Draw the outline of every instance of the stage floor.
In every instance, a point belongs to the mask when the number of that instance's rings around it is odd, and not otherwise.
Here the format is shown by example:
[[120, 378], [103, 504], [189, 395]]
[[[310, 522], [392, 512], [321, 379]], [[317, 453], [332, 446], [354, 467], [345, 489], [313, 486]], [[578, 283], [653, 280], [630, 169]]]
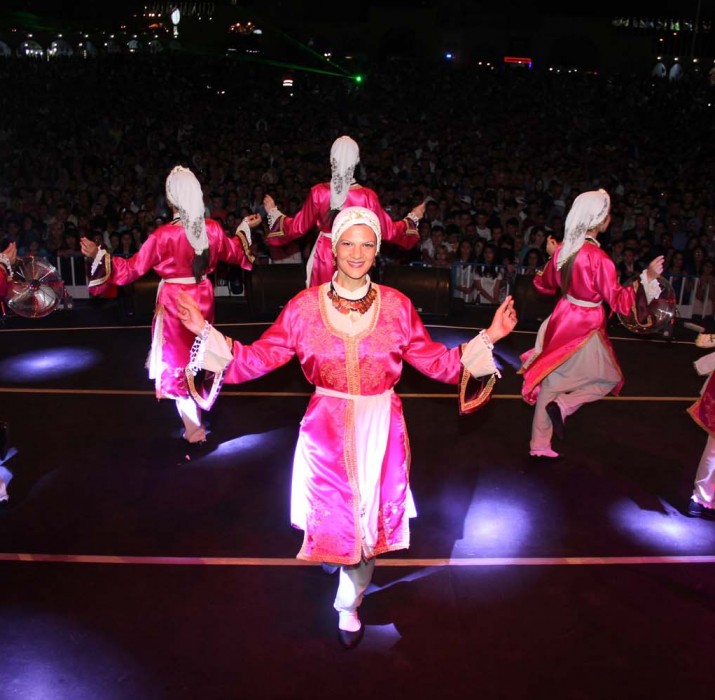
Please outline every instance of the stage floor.
[[[264, 379], [225, 388], [210, 416], [210, 451], [186, 456], [173, 403], [156, 401], [144, 369], [150, 329], [141, 322], [117, 326], [113, 308], [81, 303], [36, 323], [10, 318], [0, 332], [0, 418], [11, 422], [12, 449], [0, 469], [8, 469], [10, 502], [0, 506], [0, 697], [70, 699], [408, 697], [553, 698], [711, 698], [715, 618], [715, 523], [682, 516], [706, 437], [685, 412], [703, 384], [691, 363], [706, 352], [693, 346], [694, 333], [681, 328], [671, 342], [639, 338], [614, 328], [614, 344], [626, 377], [623, 394], [585, 407], [567, 422], [561, 460], [544, 466], [527, 458], [531, 410], [519, 397], [518, 356], [535, 342], [532, 329], [519, 330], [497, 346], [503, 376], [490, 403], [474, 416], [458, 417], [454, 387], [434, 383], [407, 367], [397, 389], [403, 400], [412, 449], [412, 486], [418, 509], [410, 550], [381, 558], [360, 613], [367, 631], [359, 648], [347, 652], [338, 646], [332, 601], [338, 578], [295, 559], [302, 537], [288, 522], [291, 461], [298, 427], [311, 390], [295, 361]], [[219, 303], [218, 328], [247, 343], [267, 326], [248, 320], [240, 303]], [[469, 338], [487, 320], [463, 315], [430, 323], [432, 336], [452, 346]]]

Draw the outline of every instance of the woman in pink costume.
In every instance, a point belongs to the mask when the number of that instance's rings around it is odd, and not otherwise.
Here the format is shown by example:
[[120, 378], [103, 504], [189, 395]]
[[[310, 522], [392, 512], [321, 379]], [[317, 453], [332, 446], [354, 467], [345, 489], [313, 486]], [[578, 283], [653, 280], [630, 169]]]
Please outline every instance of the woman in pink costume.
[[180, 298], [180, 317], [188, 329], [197, 335], [198, 365], [216, 372], [225, 367], [224, 382], [238, 383], [266, 374], [297, 356], [306, 377], [316, 388], [301, 424], [294, 458], [290, 522], [305, 533], [298, 559], [340, 565], [340, 581], [334, 605], [339, 614], [338, 628], [340, 643], [349, 648], [359, 643], [364, 629], [356, 612], [371, 578], [376, 555], [409, 547], [409, 521], [416, 513], [409, 485], [410, 451], [401, 403], [394, 391], [405, 360], [430, 378], [460, 386], [460, 405], [463, 412], [474, 410], [487, 401], [498, 373], [492, 354], [492, 344], [512, 331], [517, 319], [510, 297], [498, 308], [490, 328], [462, 346], [450, 349], [431, 339], [410, 300], [395, 289], [372, 283], [368, 275], [380, 246], [381, 228], [377, 215], [362, 206], [341, 210], [334, 221], [331, 240], [337, 268], [329, 282], [302, 291], [288, 303], [274, 324], [254, 344], [246, 345], [227, 339], [205, 322], [196, 305], [188, 296]]
[[349, 136], [341, 136], [333, 143], [330, 154], [331, 170], [331, 181], [313, 186], [301, 210], [293, 217], [287, 217], [279, 211], [271, 195], [265, 195], [263, 202], [267, 214], [270, 231], [266, 240], [269, 245], [280, 246], [301, 237], [317, 226], [319, 233], [307, 263], [307, 286], [313, 286], [329, 282], [335, 270], [331, 247], [331, 231], [332, 221], [338, 211], [346, 207], [361, 206], [374, 212], [379, 219], [383, 240], [409, 250], [420, 242], [417, 225], [424, 214], [425, 206], [423, 202], [400, 221], [393, 221], [380, 204], [377, 194], [372, 190], [357, 184], [354, 178], [354, 171], [359, 161], [359, 149], [357, 143]]
[[[623, 384], [623, 377], [606, 330], [606, 313], [602, 304], [607, 303], [613, 312], [627, 314], [634, 305], [637, 285], [624, 287], [619, 284], [615, 264], [600, 247], [596, 236], [608, 228], [610, 221], [610, 198], [605, 190], [583, 192], [575, 200], [566, 220], [564, 240], [556, 249], [553, 256], [534, 278], [534, 284], [540, 293], [554, 294], [560, 289], [563, 293], [549, 318], [543, 323], [537, 335], [536, 347], [523, 355], [520, 372], [524, 377], [522, 393], [525, 402], [535, 405], [529, 454], [535, 457], [555, 458], [559, 456], [551, 447], [552, 432], [563, 438], [564, 421], [585, 403], [597, 400], [611, 392], [618, 394]], [[656, 280], [663, 270], [663, 256], [651, 262], [640, 278], [648, 301], [659, 296], [660, 288]]]
[[[8, 282], [12, 274], [12, 267], [15, 263], [17, 259], [17, 250], [16, 243], [12, 242], [5, 249], [0, 252], [0, 302], [7, 296]], [[0, 463], [4, 460], [7, 455], [9, 440], [9, 426], [7, 422], [0, 420]], [[0, 502], [8, 499], [5, 481], [0, 477]]]
[[251, 227], [260, 224], [260, 216], [247, 217], [239, 226], [235, 238], [228, 238], [218, 222], [204, 218], [205, 207], [200, 183], [189, 169], [177, 165], [166, 179], [166, 198], [174, 214], [173, 221], [154, 230], [136, 254], [128, 259], [113, 257], [87, 238], [81, 240], [82, 252], [93, 260], [89, 288], [92, 295], [100, 295], [109, 284], [122, 285], [130, 284], [152, 269], [161, 277], [152, 326], [152, 344], [147, 363], [150, 378], [155, 380], [156, 397], [174, 399], [184, 425], [183, 438], [190, 444], [206, 441], [206, 432], [201, 417], [201, 408], [189, 391], [184, 370], [189, 361], [189, 354], [194, 338], [177, 319], [177, 299], [180, 292], [190, 294], [207, 318], [214, 318], [214, 292], [212, 282], [207, 278], [220, 260], [250, 270], [253, 259], [249, 252]]
[[[687, 516], [702, 518], [709, 520], [715, 520], [715, 363], [715, 351], [698, 359], [694, 364], [697, 372], [707, 377], [699, 398], [688, 410], [692, 418], [709, 434], [696, 472], [693, 491], [686, 512]], [[702, 347], [713, 347], [714, 336], [703, 334], [696, 339], [696, 344]]]

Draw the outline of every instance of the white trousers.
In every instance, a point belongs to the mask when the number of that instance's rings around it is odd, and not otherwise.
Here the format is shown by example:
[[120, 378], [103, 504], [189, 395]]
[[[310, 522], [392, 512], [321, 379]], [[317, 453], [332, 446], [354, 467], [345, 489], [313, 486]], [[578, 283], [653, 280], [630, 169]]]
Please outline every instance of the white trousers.
[[201, 416], [201, 410], [196, 403], [191, 397], [183, 397], [175, 400], [176, 407], [184, 425], [184, 431], [183, 435], [184, 439], [191, 443], [200, 442], [206, 439], [205, 427], [202, 423]]
[[692, 499], [701, 505], [707, 508], [715, 508], [715, 438], [709, 436], [701, 458], [695, 478], [694, 489]]
[[362, 560], [358, 565], [340, 567], [338, 589], [334, 604], [334, 608], [339, 612], [354, 612], [360, 606], [364, 593], [371, 581], [375, 565], [375, 557], [366, 561]]
[[608, 351], [595, 333], [584, 346], [569, 359], [546, 376], [541, 385], [534, 412], [530, 445], [531, 450], [550, 449], [553, 430], [551, 420], [546, 412], [546, 406], [554, 400], [559, 407], [564, 420], [575, 412], [583, 405], [603, 398], [620, 382], [621, 376]]

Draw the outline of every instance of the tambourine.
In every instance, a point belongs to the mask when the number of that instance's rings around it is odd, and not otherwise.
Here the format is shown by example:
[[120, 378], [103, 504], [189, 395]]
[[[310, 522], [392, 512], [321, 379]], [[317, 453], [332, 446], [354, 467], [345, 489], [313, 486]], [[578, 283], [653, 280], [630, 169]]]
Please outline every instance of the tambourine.
[[672, 286], [666, 278], [660, 276], [656, 279], [661, 289], [660, 297], [648, 302], [643, 288], [638, 277], [634, 277], [627, 281], [624, 286], [633, 285], [636, 292], [634, 304], [628, 314], [617, 314], [620, 321], [627, 330], [640, 335], [652, 335], [659, 334], [665, 337], [671, 336], [677, 315], [677, 298]]
[[5, 301], [7, 308], [17, 315], [26, 318], [40, 318], [48, 315], [59, 306], [65, 295], [64, 283], [57, 269], [43, 257], [28, 256], [17, 259], [12, 271], [12, 275], [8, 282], [7, 297]]

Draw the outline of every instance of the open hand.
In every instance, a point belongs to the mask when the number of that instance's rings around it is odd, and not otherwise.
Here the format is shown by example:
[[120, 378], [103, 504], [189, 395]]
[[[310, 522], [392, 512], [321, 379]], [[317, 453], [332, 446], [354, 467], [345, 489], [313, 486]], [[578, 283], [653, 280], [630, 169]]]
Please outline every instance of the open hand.
[[178, 296], [177, 303], [177, 315], [181, 323], [191, 332], [195, 335], [199, 335], [205, 326], [205, 320], [195, 299], [184, 291], [180, 291]]
[[491, 326], [487, 329], [487, 333], [494, 344], [510, 333], [515, 327], [518, 321], [516, 312], [512, 296], [510, 294], [499, 307], [494, 315]]
[[276, 208], [275, 200], [270, 195], [266, 194], [263, 200], [263, 205], [266, 212], [270, 212], [272, 209]]
[[1, 253], [6, 256], [11, 265], [14, 265], [17, 259], [17, 246], [15, 242], [11, 242]]
[[413, 214], [416, 218], [421, 219], [423, 218], [425, 212], [426, 204], [427, 203], [423, 202], [417, 206], [412, 210], [411, 214]]
[[651, 261], [647, 269], [647, 276], [649, 280], [653, 280], [662, 275], [664, 267], [664, 256], [660, 255]]
[[89, 258], [94, 259], [98, 252], [99, 248], [94, 242], [89, 239], [85, 237], [80, 237], [80, 247], [83, 254]]
[[252, 214], [245, 217], [244, 220], [250, 228], [254, 228], [261, 224], [263, 220], [260, 214]]

